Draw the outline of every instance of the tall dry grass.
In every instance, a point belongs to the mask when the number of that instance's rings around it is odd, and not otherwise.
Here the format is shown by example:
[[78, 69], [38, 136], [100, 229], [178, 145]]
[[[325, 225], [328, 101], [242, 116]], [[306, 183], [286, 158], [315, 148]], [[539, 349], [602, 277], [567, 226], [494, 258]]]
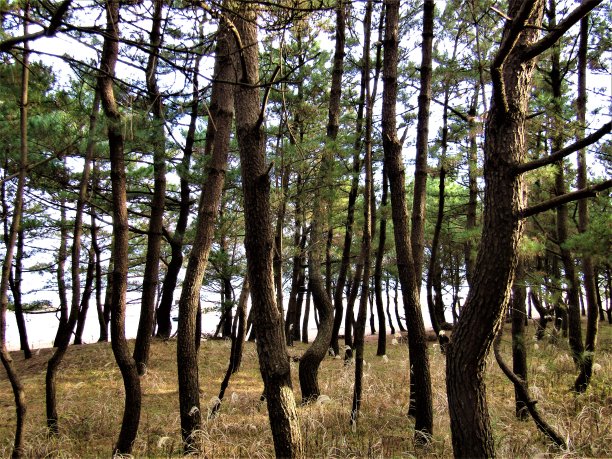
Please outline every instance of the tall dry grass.
[[[356, 429], [349, 425], [354, 367], [331, 357], [325, 358], [320, 373], [320, 386], [324, 396], [316, 403], [298, 408], [308, 457], [450, 457], [452, 452], [445, 388], [444, 358], [434, 344], [430, 347], [436, 432], [429, 446], [414, 446], [411, 420], [406, 416], [408, 405], [408, 353], [404, 344], [392, 345], [389, 337], [387, 360], [375, 356], [376, 342], [367, 342], [362, 412]], [[612, 327], [602, 324], [596, 362], [600, 366], [587, 393], [578, 396], [569, 391], [576, 373], [567, 345], [561, 340], [554, 345], [549, 339], [537, 343], [532, 339], [533, 329], [528, 329], [529, 382], [532, 393], [539, 401], [538, 408], [569, 442], [568, 451], [559, 451], [538, 432], [532, 421], [520, 422], [514, 416], [513, 389], [493, 360], [489, 361], [487, 373], [488, 397], [498, 454], [503, 457], [612, 457]], [[60, 370], [58, 389], [61, 436], [48, 440], [45, 425], [44, 386], [45, 369], [50, 350], [41, 350], [32, 360], [24, 361], [19, 353], [14, 354], [18, 370], [23, 379], [27, 394], [26, 455], [33, 458], [48, 457], [67, 458], [108, 456], [118, 433], [123, 406], [123, 386], [109, 344], [100, 343], [71, 347]], [[233, 376], [219, 415], [203, 424], [199, 435], [203, 458], [232, 457], [265, 458], [274, 456], [265, 403], [260, 401], [262, 386], [255, 347], [247, 343], [241, 372]], [[180, 457], [181, 447], [174, 342], [155, 341], [152, 348], [151, 365], [143, 381], [143, 409], [139, 434], [134, 449], [134, 457]], [[218, 393], [230, 350], [228, 341], [208, 341], [202, 343], [200, 354], [201, 401], [204, 420]], [[3, 374], [0, 380], [0, 457], [10, 456], [15, 416], [10, 385]], [[296, 398], [300, 398], [296, 363], [292, 363]], [[305, 349], [305, 345], [299, 344], [289, 352], [297, 358]], [[509, 362], [509, 333], [503, 343], [504, 354]]]

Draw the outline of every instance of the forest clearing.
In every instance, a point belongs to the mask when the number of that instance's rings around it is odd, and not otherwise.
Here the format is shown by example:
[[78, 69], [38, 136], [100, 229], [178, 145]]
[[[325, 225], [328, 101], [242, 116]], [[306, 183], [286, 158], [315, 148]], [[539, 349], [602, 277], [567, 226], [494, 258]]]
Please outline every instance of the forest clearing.
[[[330, 398], [298, 408], [303, 435], [305, 456], [330, 458], [451, 457], [452, 453], [444, 379], [444, 357], [433, 342], [429, 346], [435, 418], [434, 435], [430, 444], [415, 447], [413, 440], [413, 421], [408, 418], [408, 351], [405, 343], [391, 344], [394, 336], [388, 336], [388, 361], [375, 355], [375, 345], [370, 336], [365, 347], [364, 397], [360, 422], [354, 432], [349, 424], [354, 372], [354, 366], [328, 356], [322, 363], [320, 377], [322, 394]], [[563, 340], [553, 344], [550, 336], [536, 343], [532, 325], [527, 329], [530, 391], [544, 417], [568, 442], [568, 450], [560, 450], [538, 432], [531, 418], [521, 422], [514, 414], [513, 386], [501, 372], [493, 357], [489, 358], [486, 382], [498, 456], [504, 458], [534, 457], [545, 458], [612, 457], [612, 326], [602, 325], [597, 362], [600, 366], [587, 393], [577, 394], [570, 391], [575, 371], [567, 344]], [[44, 372], [50, 349], [43, 349], [28, 361], [15, 352], [16, 364], [25, 384], [28, 397], [28, 416], [25, 428], [25, 457], [37, 458], [46, 457], [70, 458], [107, 457], [117, 433], [121, 418], [122, 382], [108, 342], [71, 347], [64, 361], [58, 383], [62, 429], [59, 438], [48, 438], [44, 402]], [[201, 445], [201, 458], [260, 458], [275, 457], [265, 403], [260, 401], [263, 386], [259, 372], [254, 344], [247, 343], [241, 370], [232, 377], [219, 414], [213, 420], [205, 420], [197, 435]], [[134, 457], [181, 457], [183, 453], [180, 431], [176, 363], [176, 341], [154, 340], [152, 348], [151, 365], [143, 380], [143, 407], [141, 425], [133, 450]], [[213, 404], [226, 368], [231, 344], [226, 340], [210, 340], [202, 343], [199, 356], [202, 408], [208, 410]], [[3, 408], [0, 423], [0, 457], [10, 456], [14, 419], [13, 401], [6, 379], [3, 375], [0, 380], [0, 402]], [[288, 353], [298, 358], [306, 348], [305, 344], [297, 343]], [[504, 358], [510, 362], [508, 333], [502, 345]], [[296, 399], [300, 398], [296, 371], [292, 371]]]

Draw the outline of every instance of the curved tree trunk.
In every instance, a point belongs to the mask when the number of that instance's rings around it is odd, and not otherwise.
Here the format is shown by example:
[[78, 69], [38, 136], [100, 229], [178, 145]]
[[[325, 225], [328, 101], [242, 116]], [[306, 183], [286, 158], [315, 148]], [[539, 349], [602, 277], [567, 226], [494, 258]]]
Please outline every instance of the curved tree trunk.
[[113, 454], [130, 454], [138, 430], [141, 408], [141, 390], [140, 381], [135, 362], [130, 355], [125, 333], [125, 323], [129, 240], [126, 195], [126, 178], [123, 129], [121, 115], [114, 96], [113, 79], [119, 52], [119, 17], [120, 3], [116, 0], [107, 0], [106, 4], [107, 22], [100, 65], [101, 71], [98, 80], [102, 104], [107, 120], [107, 127], [111, 168], [110, 172], [112, 191], [113, 217], [113, 260], [110, 327], [112, 349], [123, 378], [125, 393], [124, 412], [118, 439], [113, 449]]
[[[308, 262], [309, 284], [309, 289], [312, 293], [315, 311], [319, 316], [319, 326], [316, 338], [300, 359], [299, 368], [300, 387], [302, 392], [302, 404], [311, 401], [320, 395], [320, 390], [318, 384], [318, 369], [329, 348], [332, 336], [334, 307], [330, 295], [330, 284], [324, 282], [321, 274], [323, 242], [324, 234], [328, 234], [328, 230], [323, 226], [328, 224], [331, 204], [327, 198], [335, 150], [332, 146], [337, 137], [339, 124], [341, 89], [345, 50], [345, 11], [346, 5], [340, 0], [336, 8], [336, 37], [335, 50], [333, 62], [327, 130], [327, 144], [324, 149], [319, 172], [319, 182], [321, 186], [317, 187], [315, 194], [310, 237], [310, 249]], [[330, 275], [326, 275], [326, 280], [331, 281]]]
[[198, 371], [198, 349], [200, 338], [196, 333], [196, 325], [200, 300], [200, 290], [214, 236], [214, 228], [218, 213], [225, 176], [234, 108], [234, 86], [231, 82], [237, 80], [232, 60], [236, 47], [226, 22], [221, 20], [215, 53], [215, 79], [212, 90], [210, 109], [211, 117], [207, 130], [205, 150], [208, 157], [205, 179], [202, 188], [195, 236], [186, 271], [180, 298], [177, 346], [177, 353], [181, 430], [186, 454], [198, 450], [197, 440], [194, 436], [201, 424]]
[[289, 358], [285, 346], [285, 340], [281, 314], [276, 304], [273, 280], [273, 231], [271, 223], [270, 194], [270, 185], [265, 155], [265, 136], [262, 128], [264, 113], [260, 104], [259, 75], [259, 61], [257, 43], [257, 14], [255, 4], [243, 4], [234, 23], [242, 42], [239, 46], [242, 72], [236, 91], [235, 105], [237, 138], [239, 147], [244, 198], [245, 220], [245, 243], [248, 273], [251, 284], [251, 294], [254, 326], [256, 335], [260, 369], [264, 383], [264, 387], [276, 456], [290, 458], [303, 456], [303, 450], [301, 434], [291, 380]]
[[147, 234], [147, 241], [146, 258], [142, 286], [141, 307], [139, 323], [134, 348], [133, 357], [136, 362], [139, 375], [143, 376], [146, 372], [155, 319], [155, 302], [159, 280], [159, 263], [162, 237], [166, 187], [166, 156], [165, 145], [166, 141], [163, 102], [157, 83], [157, 72], [158, 60], [162, 38], [162, 15], [164, 0], [155, 0], [153, 6], [153, 13], [149, 44], [149, 55], [146, 72], [147, 95], [153, 116], [152, 125], [149, 129], [152, 137], [154, 179], [153, 194], [150, 205], [151, 211]]
[[[28, 166], [28, 101], [29, 79], [29, 49], [27, 41], [24, 46], [22, 69], [20, 108], [20, 156], [18, 180], [13, 209], [13, 218], [9, 229], [0, 282], [0, 357], [13, 391], [16, 414], [16, 427], [11, 458], [19, 458], [23, 456], [23, 431], [25, 420], [26, 410], [25, 393], [23, 385], [14, 367], [12, 358], [6, 347], [6, 313], [8, 306], [8, 300], [9, 280], [17, 238], [21, 225], [26, 175]], [[29, 11], [30, 6], [27, 0], [24, 6], [24, 35], [28, 35]]]

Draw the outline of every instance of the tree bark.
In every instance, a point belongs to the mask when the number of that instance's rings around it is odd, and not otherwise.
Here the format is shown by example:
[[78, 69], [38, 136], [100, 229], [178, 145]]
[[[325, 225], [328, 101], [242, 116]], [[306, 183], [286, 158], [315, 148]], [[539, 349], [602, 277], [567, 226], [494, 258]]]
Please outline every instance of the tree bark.
[[[524, 261], [519, 259], [512, 288], [511, 312], [512, 328], [512, 351], [513, 373], [519, 377], [526, 384], [527, 382], [527, 362], [526, 347], [525, 326], [526, 306], [525, 308], [526, 295]], [[515, 384], [515, 412], [517, 419], [524, 420], [528, 418], [527, 401], [524, 397], [522, 389]]]
[[[29, 81], [29, 49], [28, 44], [24, 42], [20, 104], [20, 152], [18, 182], [15, 194], [13, 216], [8, 234], [8, 238], [2, 268], [2, 273], [0, 281], [0, 357], [13, 391], [16, 414], [16, 427], [11, 458], [20, 458], [24, 455], [23, 446], [23, 430], [25, 421], [26, 409], [25, 392], [24, 387], [14, 366], [12, 358], [6, 346], [6, 313], [8, 306], [8, 299], [9, 279], [17, 238], [21, 225], [23, 206], [25, 182], [28, 166], [28, 103]], [[23, 8], [24, 14], [24, 36], [28, 33], [30, 3], [26, 1]]]
[[248, 275], [251, 282], [251, 294], [254, 326], [257, 339], [257, 347], [275, 450], [276, 457], [301, 457], [303, 453], [302, 439], [291, 381], [289, 358], [285, 346], [285, 340], [281, 314], [276, 304], [273, 280], [273, 229], [271, 223], [269, 168], [265, 161], [265, 136], [262, 128], [264, 112], [260, 104], [257, 34], [257, 13], [255, 4], [245, 4], [240, 7], [235, 23], [241, 42], [239, 46], [242, 72], [236, 91], [235, 105], [237, 138], [239, 147], [244, 198], [245, 220], [245, 246], [247, 258]]
[[106, 4], [107, 22], [100, 65], [101, 69], [98, 80], [102, 105], [106, 116], [111, 168], [110, 174], [111, 178], [113, 213], [113, 261], [111, 303], [111, 318], [110, 325], [112, 349], [123, 378], [125, 393], [124, 412], [118, 439], [113, 448], [113, 454], [131, 454], [133, 444], [138, 430], [141, 408], [141, 390], [140, 381], [135, 362], [130, 355], [125, 333], [125, 323], [129, 241], [126, 193], [126, 175], [124, 153], [124, 141], [122, 119], [114, 94], [113, 79], [119, 52], [119, 18], [120, 2], [116, 0], [107, 0]]
[[149, 56], [146, 69], [146, 75], [147, 95], [153, 120], [149, 131], [152, 139], [154, 179], [153, 192], [150, 205], [151, 211], [147, 234], [147, 243], [146, 258], [142, 284], [141, 307], [139, 323], [134, 348], [133, 357], [136, 362], [138, 372], [141, 376], [146, 373], [150, 352], [150, 348], [155, 320], [155, 303], [159, 280], [159, 265], [162, 237], [166, 187], [166, 143], [163, 101], [157, 83], [157, 71], [160, 48], [163, 39], [162, 32], [162, 15], [164, 0], [153, 0], [153, 13], [149, 44]]
[[[502, 323], [517, 262], [517, 246], [523, 231], [523, 224], [516, 216], [522, 205], [523, 195], [523, 182], [521, 176], [513, 173], [511, 165], [521, 163], [525, 156], [525, 125], [534, 61], [523, 58], [522, 51], [537, 40], [544, 6], [542, 0], [531, 2], [512, 0], [509, 5], [508, 14], [514, 21], [507, 21], [500, 46], [491, 68], [493, 91], [485, 136], [485, 163], [484, 167], [485, 191], [482, 235], [472, 282], [467, 298], [447, 349], [447, 367], [446, 376], [453, 449], [455, 457], [494, 457], [495, 453], [493, 436], [488, 411], [484, 378], [486, 359], [494, 337]], [[534, 27], [524, 27], [528, 23]]]
[[420, 90], [418, 98], [417, 130], [413, 202], [411, 220], [411, 242], [416, 280], [417, 293], [421, 291], [424, 250], [424, 245], [426, 194], [428, 147], [429, 121], [429, 111], [431, 98], [432, 54], [434, 31], [434, 0], [424, 0], [423, 7], [423, 22], [420, 75]]
[[420, 443], [426, 442], [433, 432], [433, 416], [431, 383], [424, 325], [420, 309], [416, 272], [408, 234], [407, 213], [405, 190], [405, 173], [401, 156], [402, 144], [397, 136], [396, 119], [397, 85], [399, 10], [400, 2], [396, 0], [387, 1], [384, 46], [383, 71], [382, 133], [385, 162], [389, 179], [398, 271], [402, 290], [402, 294], [408, 329], [408, 340], [410, 364], [412, 368], [411, 383], [414, 388], [415, 426], [415, 442]]
[[[319, 171], [319, 185], [315, 191], [310, 238], [310, 247], [308, 263], [309, 289], [312, 293], [314, 307], [319, 316], [319, 325], [317, 335], [313, 342], [300, 359], [299, 368], [299, 377], [303, 404], [316, 399], [320, 394], [320, 389], [318, 383], [318, 369], [329, 348], [332, 336], [334, 307], [330, 295], [330, 285], [325, 284], [321, 272], [323, 261], [323, 248], [324, 234], [328, 234], [328, 230], [323, 226], [328, 224], [329, 213], [331, 204], [329, 198], [330, 181], [335, 150], [334, 143], [337, 137], [339, 126], [341, 90], [345, 50], [345, 3], [340, 0], [336, 8], [336, 40], [332, 71], [332, 77], [326, 134], [326, 141]], [[327, 280], [331, 281], [331, 275], [326, 275]]]
[[208, 125], [205, 148], [208, 158], [204, 182], [202, 186], [195, 237], [189, 258], [179, 302], [179, 316], [177, 342], [177, 355], [181, 428], [185, 453], [198, 452], [197, 438], [193, 435], [200, 429], [201, 421], [199, 391], [198, 358], [198, 345], [200, 337], [196, 335], [196, 325], [200, 300], [200, 290], [214, 236], [214, 231], [224, 184], [234, 108], [234, 100], [236, 76], [233, 59], [236, 48], [235, 41], [226, 22], [222, 20], [219, 25], [215, 61], [214, 80], [209, 111], [211, 115]]

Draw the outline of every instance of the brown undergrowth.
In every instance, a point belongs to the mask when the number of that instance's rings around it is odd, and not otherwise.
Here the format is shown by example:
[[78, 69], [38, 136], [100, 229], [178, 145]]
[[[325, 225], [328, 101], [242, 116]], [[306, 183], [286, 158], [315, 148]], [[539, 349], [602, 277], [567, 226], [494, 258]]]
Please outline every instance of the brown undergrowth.
[[[316, 403], [299, 407], [306, 454], [310, 457], [450, 457], [452, 453], [444, 380], [444, 357], [433, 343], [430, 348], [434, 400], [435, 434], [430, 445], [415, 447], [413, 443], [412, 421], [406, 416], [408, 405], [408, 353], [404, 344], [393, 345], [389, 336], [387, 359], [375, 356], [376, 341], [367, 341], [362, 411], [357, 428], [352, 429], [349, 423], [354, 367], [331, 357], [324, 359], [319, 378], [323, 397]], [[532, 327], [528, 328], [529, 385], [543, 415], [568, 441], [568, 451], [559, 451], [538, 432], [532, 421], [521, 422], [514, 417], [513, 388], [491, 358], [487, 372], [488, 401], [500, 457], [612, 457], [612, 327], [602, 323], [596, 361], [599, 366], [588, 391], [580, 396], [569, 392], [576, 374], [567, 344], [551, 337], [536, 343]], [[123, 385], [108, 343], [71, 346], [60, 371], [58, 382], [60, 438], [48, 439], [45, 426], [44, 377], [50, 350], [42, 349], [30, 360], [24, 360], [20, 353], [12, 353], [25, 386], [28, 406], [25, 440], [27, 457], [107, 457], [117, 436], [123, 407]], [[229, 457], [266, 458], [274, 456], [265, 403], [260, 401], [262, 387], [254, 344], [248, 343], [245, 348], [242, 370], [233, 376], [219, 415], [204, 423], [200, 435], [203, 458]], [[174, 341], [154, 341], [148, 373], [143, 378], [143, 409], [139, 433], [134, 449], [134, 457], [181, 457], [176, 367], [176, 346]], [[200, 358], [201, 402], [203, 412], [213, 405], [225, 370], [230, 349], [228, 341], [207, 341], [202, 343]], [[0, 457], [10, 456], [15, 414], [10, 386], [3, 373], [0, 377]], [[510, 335], [505, 334], [503, 347], [506, 360], [510, 361]], [[296, 399], [300, 399], [296, 362], [292, 364]], [[289, 350], [297, 358], [307, 346], [299, 344]]]

